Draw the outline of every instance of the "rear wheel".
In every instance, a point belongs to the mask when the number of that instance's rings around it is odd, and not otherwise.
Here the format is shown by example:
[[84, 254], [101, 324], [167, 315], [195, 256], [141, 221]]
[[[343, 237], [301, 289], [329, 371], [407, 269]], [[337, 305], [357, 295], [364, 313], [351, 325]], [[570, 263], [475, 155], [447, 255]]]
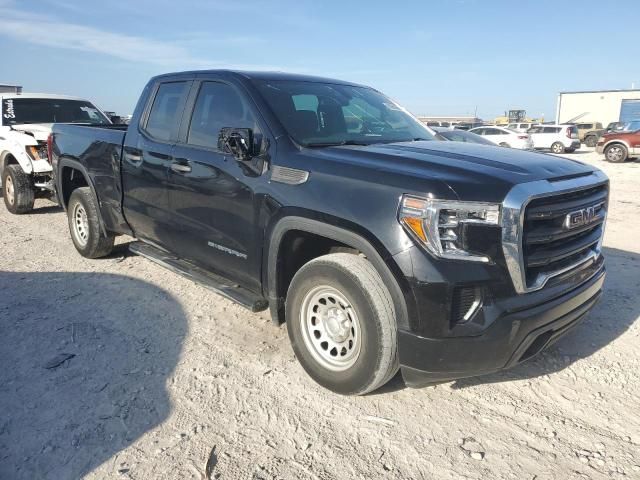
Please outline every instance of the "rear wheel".
[[565, 152], [565, 148], [563, 144], [560, 142], [555, 142], [551, 145], [551, 149], [552, 153], [559, 154], [560, 154]]
[[289, 288], [286, 300], [286, 320], [288, 332], [295, 354], [304, 369], [317, 383], [337, 393], [349, 395], [361, 395], [376, 389], [385, 384], [398, 371], [397, 340], [397, 329], [392, 298], [378, 273], [368, 260], [358, 255], [346, 253], [336, 253], [320, 257], [309, 262], [296, 273]]
[[8, 211], [14, 214], [22, 214], [27, 213], [33, 210], [35, 195], [35, 191], [32, 180], [29, 175], [25, 174], [20, 165], [12, 164], [6, 166], [3, 172], [2, 179], [3, 195], [5, 205]]
[[624, 145], [620, 144], [614, 144], [609, 146], [604, 150], [604, 154], [607, 161], [615, 163], [621, 163], [625, 161], [628, 157], [628, 150]]
[[110, 235], [103, 235], [99, 220], [99, 213], [97, 205], [93, 195], [89, 187], [83, 187], [75, 189], [70, 198], [67, 210], [69, 227], [71, 235], [74, 245], [80, 254], [87, 258], [99, 258], [107, 255], [112, 251], [114, 243], [114, 236]]
[[584, 144], [588, 147], [595, 147], [597, 143], [597, 137], [593, 135], [589, 135], [591, 136], [587, 136], [584, 140]]

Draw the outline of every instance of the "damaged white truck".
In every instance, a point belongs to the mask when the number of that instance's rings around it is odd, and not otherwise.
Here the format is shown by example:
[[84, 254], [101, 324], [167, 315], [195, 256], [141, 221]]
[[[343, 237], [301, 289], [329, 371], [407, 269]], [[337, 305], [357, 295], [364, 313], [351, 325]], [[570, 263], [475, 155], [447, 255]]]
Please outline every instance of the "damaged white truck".
[[44, 197], [55, 199], [55, 192], [52, 180], [52, 169], [49, 159], [47, 141], [53, 123], [69, 123], [107, 125], [112, 124], [107, 116], [89, 101], [79, 98], [46, 94], [5, 94], [0, 96], [1, 109], [0, 124], [0, 174], [2, 181], [2, 192], [5, 205], [10, 212], [16, 214], [25, 214], [33, 209], [35, 198]]

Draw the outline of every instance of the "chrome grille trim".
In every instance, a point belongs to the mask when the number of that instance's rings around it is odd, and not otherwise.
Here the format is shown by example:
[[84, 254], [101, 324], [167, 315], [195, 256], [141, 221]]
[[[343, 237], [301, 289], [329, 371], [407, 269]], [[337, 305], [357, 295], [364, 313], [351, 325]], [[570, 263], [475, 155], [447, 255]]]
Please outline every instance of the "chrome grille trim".
[[525, 210], [529, 202], [537, 198], [559, 195], [608, 184], [608, 177], [602, 172], [598, 170], [584, 176], [555, 181], [543, 180], [525, 183], [514, 186], [509, 192], [502, 203], [502, 248], [506, 263], [516, 292], [522, 294], [542, 289], [551, 278], [561, 275], [586, 263], [597, 260], [600, 256], [608, 206], [608, 199], [604, 214], [605, 219], [602, 225], [602, 234], [596, 247], [586, 256], [573, 264], [557, 270], [540, 274], [531, 285], [527, 284], [523, 250], [523, 237]]

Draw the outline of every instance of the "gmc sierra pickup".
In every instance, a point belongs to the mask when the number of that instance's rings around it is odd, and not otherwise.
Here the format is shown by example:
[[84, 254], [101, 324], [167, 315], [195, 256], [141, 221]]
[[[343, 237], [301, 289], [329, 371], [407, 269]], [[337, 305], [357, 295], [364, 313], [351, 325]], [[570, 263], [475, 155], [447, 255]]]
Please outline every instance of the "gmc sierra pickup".
[[110, 253], [116, 234], [137, 237], [130, 249], [255, 311], [269, 308], [275, 324], [285, 322], [295, 355], [311, 377], [326, 388], [344, 394], [365, 394], [385, 384], [400, 369], [408, 386], [419, 386], [506, 369], [532, 357], [579, 323], [600, 297], [606, 272], [601, 247], [608, 202], [609, 180], [600, 170], [577, 161], [499, 147], [435, 141], [433, 132], [393, 101], [372, 88], [341, 81], [289, 74], [207, 71], [170, 74], [153, 78], [144, 89], [129, 127], [54, 125], [49, 145], [59, 201], [67, 211], [72, 240], [80, 254], [93, 259]]

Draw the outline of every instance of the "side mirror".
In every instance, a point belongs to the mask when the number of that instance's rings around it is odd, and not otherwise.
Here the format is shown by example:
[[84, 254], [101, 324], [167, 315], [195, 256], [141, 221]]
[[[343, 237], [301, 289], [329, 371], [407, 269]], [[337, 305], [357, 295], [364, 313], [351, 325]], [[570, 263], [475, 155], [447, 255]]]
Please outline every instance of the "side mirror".
[[245, 128], [234, 128], [226, 127], [221, 129], [218, 142], [221, 149], [226, 152], [233, 154], [236, 159], [241, 162], [249, 161], [255, 155], [253, 143], [253, 133], [251, 129]]

